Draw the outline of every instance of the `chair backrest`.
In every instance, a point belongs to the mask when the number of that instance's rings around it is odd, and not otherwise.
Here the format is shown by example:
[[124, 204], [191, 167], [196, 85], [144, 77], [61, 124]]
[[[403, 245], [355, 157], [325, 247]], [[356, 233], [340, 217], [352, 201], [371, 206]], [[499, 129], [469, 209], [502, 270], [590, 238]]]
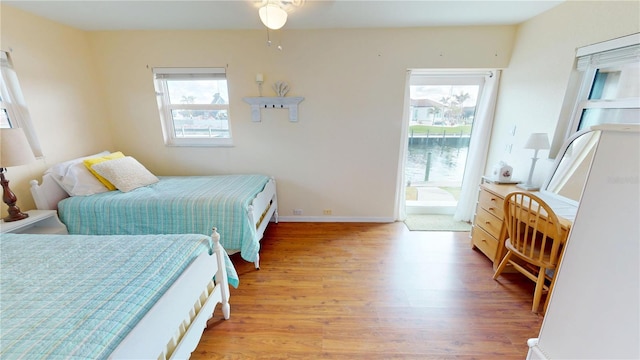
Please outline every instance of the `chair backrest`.
[[543, 265], [547, 268], [556, 267], [564, 239], [561, 235], [561, 228], [557, 216], [548, 204], [534, 194], [516, 191], [508, 194], [504, 201], [504, 215], [511, 246], [511, 250], [517, 252], [520, 256], [528, 258], [533, 264]]

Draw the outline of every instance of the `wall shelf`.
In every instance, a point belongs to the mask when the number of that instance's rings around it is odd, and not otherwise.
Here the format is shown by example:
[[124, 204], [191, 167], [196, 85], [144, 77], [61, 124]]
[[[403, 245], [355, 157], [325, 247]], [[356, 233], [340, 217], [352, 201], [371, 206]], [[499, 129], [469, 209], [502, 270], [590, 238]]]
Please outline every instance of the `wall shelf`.
[[261, 122], [261, 116], [260, 109], [289, 109], [289, 121], [294, 122], [298, 122], [298, 105], [305, 97], [246, 97], [242, 99], [247, 103], [251, 105], [251, 116], [253, 122]]

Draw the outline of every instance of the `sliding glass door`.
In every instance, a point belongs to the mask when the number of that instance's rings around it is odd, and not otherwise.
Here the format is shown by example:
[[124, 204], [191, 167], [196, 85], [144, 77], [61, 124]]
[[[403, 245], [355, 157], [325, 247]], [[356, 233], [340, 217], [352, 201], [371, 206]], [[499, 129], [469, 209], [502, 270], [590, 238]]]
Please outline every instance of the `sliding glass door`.
[[445, 72], [414, 71], [410, 76], [408, 110], [409, 118], [404, 176], [406, 183], [406, 214], [453, 214], [458, 203], [466, 164], [478, 100], [482, 92], [484, 76], [455, 71]]

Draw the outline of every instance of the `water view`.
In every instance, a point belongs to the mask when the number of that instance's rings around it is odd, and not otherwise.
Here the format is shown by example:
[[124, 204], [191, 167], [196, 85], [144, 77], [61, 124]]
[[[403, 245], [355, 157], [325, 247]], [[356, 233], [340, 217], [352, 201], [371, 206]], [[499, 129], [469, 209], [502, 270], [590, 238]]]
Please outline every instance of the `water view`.
[[481, 88], [479, 79], [468, 77], [448, 77], [441, 74], [425, 75], [418, 74], [411, 77], [410, 96], [410, 105], [409, 140], [407, 162], [405, 166], [407, 211], [417, 212], [451, 211], [455, 208], [460, 192], [468, 151], [468, 146], [476, 108], [477, 98]]
[[[450, 186], [455, 187], [461, 186], [468, 150], [468, 142], [441, 145], [434, 141], [410, 141], [408, 148], [408, 154], [405, 172], [407, 181], [414, 185]], [[430, 153], [429, 169], [427, 171], [427, 164], [429, 157]]]

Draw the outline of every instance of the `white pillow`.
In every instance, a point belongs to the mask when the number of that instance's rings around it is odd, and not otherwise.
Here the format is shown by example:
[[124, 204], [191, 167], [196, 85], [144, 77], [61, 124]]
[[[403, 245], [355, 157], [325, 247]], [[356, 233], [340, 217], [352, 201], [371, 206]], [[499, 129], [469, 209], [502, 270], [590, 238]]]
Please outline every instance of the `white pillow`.
[[135, 159], [129, 155], [125, 157], [106, 161], [92, 165], [92, 169], [113, 184], [119, 191], [126, 192], [158, 182], [160, 180]]
[[72, 165], [67, 172], [67, 174], [61, 179], [60, 183], [70, 196], [82, 196], [95, 194], [109, 191], [109, 189], [96, 178], [86, 167], [83, 162], [79, 162], [79, 163]]
[[54, 180], [71, 196], [89, 195], [108, 191], [108, 189], [94, 176], [89, 171], [83, 163], [84, 159], [105, 156], [110, 154], [109, 150], [100, 153], [84, 157], [74, 159], [57, 164], [48, 169], [45, 174], [49, 173]]

